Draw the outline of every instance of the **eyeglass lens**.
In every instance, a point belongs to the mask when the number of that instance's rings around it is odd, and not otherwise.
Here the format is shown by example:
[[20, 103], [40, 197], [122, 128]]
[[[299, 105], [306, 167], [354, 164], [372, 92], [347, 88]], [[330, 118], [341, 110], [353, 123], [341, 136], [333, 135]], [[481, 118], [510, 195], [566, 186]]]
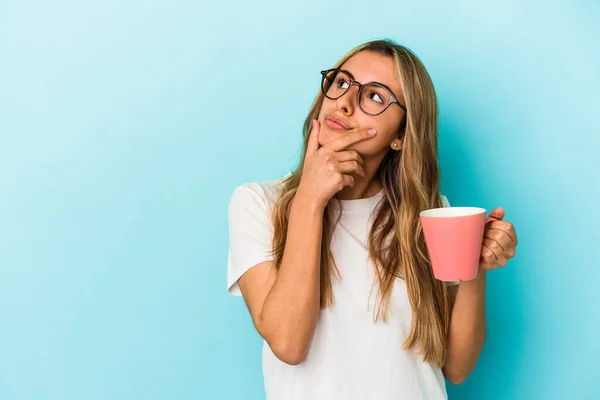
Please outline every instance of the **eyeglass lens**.
[[[388, 106], [390, 98], [389, 92], [385, 88], [372, 84], [367, 84], [362, 87], [358, 101], [358, 105], [365, 113], [375, 115], [381, 113]], [[350, 76], [344, 72], [333, 70], [326, 73], [322, 80], [322, 90], [325, 96], [331, 99], [336, 99], [342, 96], [349, 89], [351, 80]]]

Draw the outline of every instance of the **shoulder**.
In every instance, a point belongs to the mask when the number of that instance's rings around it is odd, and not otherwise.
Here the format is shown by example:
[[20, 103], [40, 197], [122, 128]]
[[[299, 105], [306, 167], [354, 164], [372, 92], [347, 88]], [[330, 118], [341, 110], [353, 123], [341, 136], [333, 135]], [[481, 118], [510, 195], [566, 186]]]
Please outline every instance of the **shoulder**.
[[446, 196], [444, 195], [440, 195], [443, 207], [450, 207], [450, 204]]
[[291, 171], [284, 176], [279, 178], [268, 180], [243, 183], [234, 189], [230, 200], [229, 207], [243, 207], [258, 206], [267, 209], [272, 207], [278, 199], [285, 180], [291, 175]]

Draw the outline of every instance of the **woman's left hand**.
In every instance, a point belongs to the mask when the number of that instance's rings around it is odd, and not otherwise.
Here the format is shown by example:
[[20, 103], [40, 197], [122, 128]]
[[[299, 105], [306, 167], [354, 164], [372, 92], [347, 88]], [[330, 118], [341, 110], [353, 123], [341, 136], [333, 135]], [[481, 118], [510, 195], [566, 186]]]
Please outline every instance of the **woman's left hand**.
[[485, 228], [479, 268], [485, 270], [490, 270], [505, 266], [510, 258], [513, 258], [516, 254], [516, 248], [518, 241], [515, 229], [512, 223], [503, 220], [505, 213], [504, 208], [496, 208], [488, 215], [498, 220], [486, 224]]

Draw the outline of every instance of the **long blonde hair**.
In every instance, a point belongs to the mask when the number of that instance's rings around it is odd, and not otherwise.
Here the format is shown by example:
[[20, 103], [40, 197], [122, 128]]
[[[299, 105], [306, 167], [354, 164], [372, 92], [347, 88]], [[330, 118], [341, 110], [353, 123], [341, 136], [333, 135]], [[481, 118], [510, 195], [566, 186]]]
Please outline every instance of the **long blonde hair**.
[[[388, 306], [394, 282], [397, 277], [404, 278], [413, 313], [410, 334], [403, 344], [404, 349], [415, 348], [417, 353], [422, 355], [424, 361], [441, 368], [445, 362], [451, 307], [449, 290], [444, 283], [434, 279], [419, 217], [419, 211], [442, 206], [439, 190], [439, 169], [437, 157], [437, 100], [431, 79], [422, 63], [412, 51], [386, 38], [365, 43], [349, 51], [334, 67], [340, 67], [355, 54], [362, 51], [371, 51], [391, 57], [394, 61], [407, 109], [407, 113], [398, 135], [404, 137], [402, 151], [388, 151], [377, 172], [385, 194], [374, 213], [373, 223], [368, 239], [369, 256], [373, 264], [378, 288], [378, 306], [374, 320], [387, 319]], [[303, 130], [304, 139], [303, 150], [299, 166], [284, 180], [281, 193], [273, 209], [272, 220], [274, 229], [273, 244], [274, 268], [279, 269], [283, 256], [291, 206], [301, 179], [311, 123], [319, 114], [324, 98], [323, 94], [319, 92], [305, 120]], [[336, 222], [330, 202], [325, 209], [323, 223], [320, 272], [320, 299], [321, 309], [333, 303], [332, 276], [340, 277], [330, 249], [330, 242]]]

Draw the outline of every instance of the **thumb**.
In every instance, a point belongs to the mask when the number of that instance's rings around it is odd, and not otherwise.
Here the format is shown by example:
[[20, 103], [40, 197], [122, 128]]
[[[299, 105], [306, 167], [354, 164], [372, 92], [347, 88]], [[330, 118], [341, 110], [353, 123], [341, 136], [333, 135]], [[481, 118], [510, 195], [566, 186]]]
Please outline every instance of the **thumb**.
[[309, 134], [309, 138], [307, 148], [307, 154], [312, 154], [316, 153], [319, 148], [318, 136], [320, 131], [320, 123], [316, 120], [312, 120], [312, 126], [311, 130]]
[[505, 215], [505, 211], [503, 208], [499, 207], [494, 209], [490, 212], [489, 217], [491, 217], [501, 220], [503, 219]]

